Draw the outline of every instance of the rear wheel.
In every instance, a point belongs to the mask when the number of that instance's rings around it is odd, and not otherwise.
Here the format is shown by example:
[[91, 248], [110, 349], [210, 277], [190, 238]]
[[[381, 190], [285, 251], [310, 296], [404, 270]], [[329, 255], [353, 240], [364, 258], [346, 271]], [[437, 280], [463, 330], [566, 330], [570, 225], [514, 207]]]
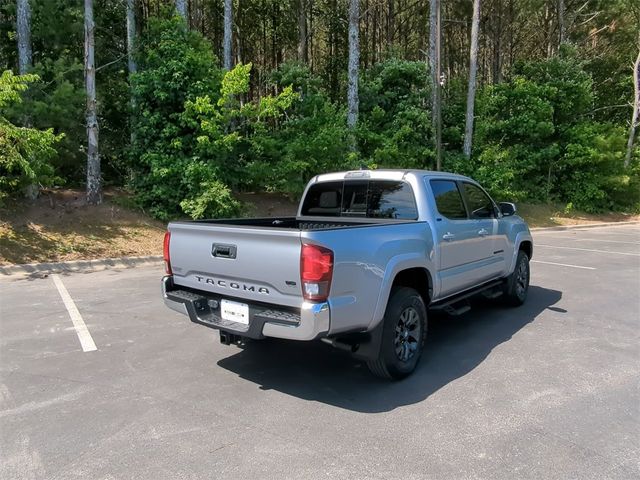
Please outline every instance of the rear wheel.
[[427, 317], [425, 304], [421, 296], [413, 289], [405, 287], [393, 288], [383, 321], [383, 330], [380, 350], [377, 358], [368, 362], [367, 364], [371, 372], [378, 377], [390, 379], [402, 379], [411, 374], [415, 369], [423, 350], [427, 332]]
[[504, 300], [506, 304], [513, 306], [520, 306], [525, 302], [528, 291], [530, 276], [529, 258], [525, 252], [520, 250], [517, 257], [514, 272], [509, 276], [505, 287]]

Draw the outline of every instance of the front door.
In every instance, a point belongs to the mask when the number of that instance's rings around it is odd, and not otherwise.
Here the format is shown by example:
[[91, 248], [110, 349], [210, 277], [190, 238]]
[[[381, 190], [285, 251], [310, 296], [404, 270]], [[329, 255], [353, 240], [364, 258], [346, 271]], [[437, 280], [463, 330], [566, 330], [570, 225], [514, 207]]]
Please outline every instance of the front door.
[[497, 207], [488, 195], [479, 186], [463, 180], [461, 189], [465, 199], [471, 228], [475, 234], [469, 244], [475, 253], [475, 266], [473, 274], [475, 284], [502, 276], [505, 264], [505, 247], [498, 230]]

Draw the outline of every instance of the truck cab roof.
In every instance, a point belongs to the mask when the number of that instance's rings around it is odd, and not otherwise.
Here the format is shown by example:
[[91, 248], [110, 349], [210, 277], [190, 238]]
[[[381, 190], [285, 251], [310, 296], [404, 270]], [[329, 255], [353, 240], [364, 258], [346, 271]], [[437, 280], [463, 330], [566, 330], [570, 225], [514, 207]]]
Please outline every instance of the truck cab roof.
[[373, 170], [357, 170], [336, 172], [318, 175], [312, 180], [312, 183], [330, 181], [353, 179], [403, 180], [409, 175], [413, 175], [416, 177], [443, 177], [469, 181], [476, 183], [471, 178], [458, 174], [447, 172], [413, 169], [377, 169]]

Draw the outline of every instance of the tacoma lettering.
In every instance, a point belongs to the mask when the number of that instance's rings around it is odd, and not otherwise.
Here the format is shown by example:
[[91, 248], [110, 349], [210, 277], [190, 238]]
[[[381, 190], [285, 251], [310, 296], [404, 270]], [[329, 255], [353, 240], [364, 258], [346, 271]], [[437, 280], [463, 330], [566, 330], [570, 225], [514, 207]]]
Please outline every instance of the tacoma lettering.
[[269, 289], [265, 287], [257, 287], [253, 285], [241, 284], [237, 282], [231, 282], [227, 283], [226, 281], [201, 276], [197, 275], [194, 275], [195, 279], [200, 283], [203, 283], [212, 285], [216, 285], [223, 288], [228, 288], [237, 290], [241, 290], [251, 292], [256, 292], [262, 294], [269, 295], [270, 293]]

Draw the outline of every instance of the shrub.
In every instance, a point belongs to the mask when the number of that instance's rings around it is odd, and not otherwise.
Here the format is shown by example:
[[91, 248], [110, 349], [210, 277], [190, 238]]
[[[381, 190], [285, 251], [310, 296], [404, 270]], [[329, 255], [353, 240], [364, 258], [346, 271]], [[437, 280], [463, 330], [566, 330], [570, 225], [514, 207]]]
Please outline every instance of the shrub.
[[0, 202], [9, 195], [16, 194], [29, 185], [35, 185], [50, 186], [55, 180], [54, 171], [51, 161], [57, 153], [55, 146], [64, 136], [55, 135], [51, 129], [42, 131], [34, 128], [16, 126], [7, 119], [4, 114], [6, 108], [21, 101], [21, 93], [28, 89], [28, 84], [38, 80], [37, 75], [23, 75], [15, 76], [9, 71], [4, 71], [0, 76]]

